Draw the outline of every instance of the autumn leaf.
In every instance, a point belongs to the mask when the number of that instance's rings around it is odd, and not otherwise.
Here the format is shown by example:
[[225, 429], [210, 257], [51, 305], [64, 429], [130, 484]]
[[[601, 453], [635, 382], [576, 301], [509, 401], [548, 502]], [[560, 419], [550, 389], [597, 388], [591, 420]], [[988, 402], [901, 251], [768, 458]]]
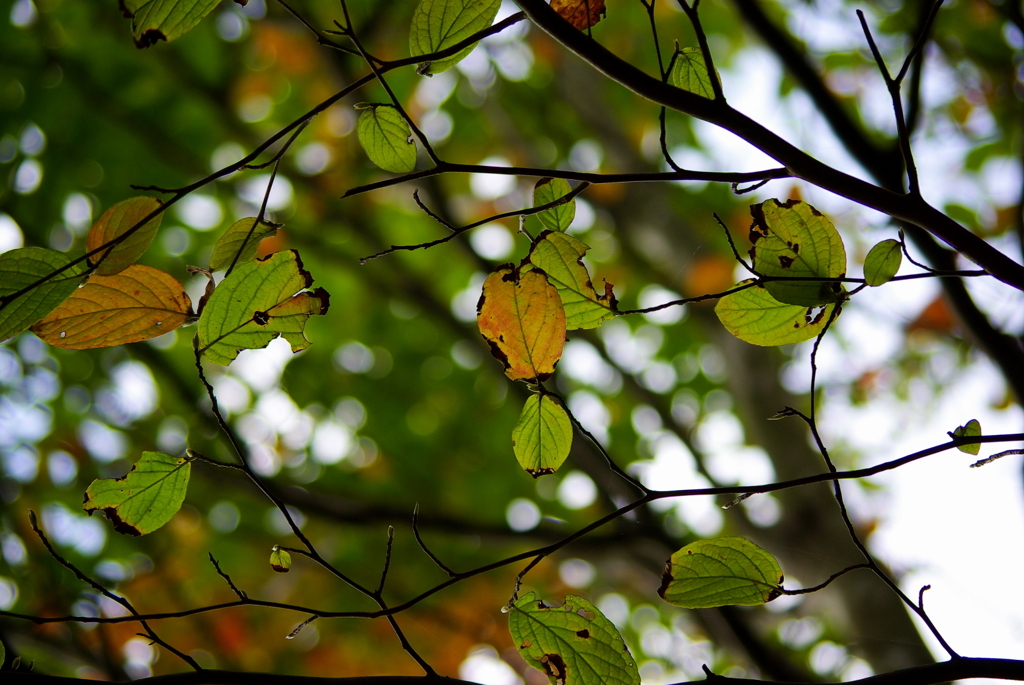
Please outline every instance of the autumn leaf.
[[485, 339], [490, 343], [492, 355], [504, 364], [506, 375], [512, 380], [539, 382], [550, 377], [564, 347], [566, 327], [565, 315], [558, 292], [549, 282], [544, 272], [536, 268], [524, 273], [509, 264], [499, 267], [486, 278], [478, 308], [478, 326]]
[[146, 451], [125, 476], [118, 478], [98, 479], [92, 482], [85, 494], [84, 510], [90, 513], [100, 509], [112, 523], [116, 532], [137, 537], [152, 532], [167, 523], [179, 510], [184, 500], [190, 476], [190, 459], [186, 457], [174, 457], [163, 453]]
[[[86, 247], [88, 252], [98, 249], [109, 242], [119, 237], [161, 206], [157, 200], [151, 197], [139, 196], [117, 203], [108, 209], [92, 226], [87, 234]], [[96, 265], [94, 273], [107, 276], [116, 274], [137, 261], [152, 243], [161, 222], [162, 214], [158, 214], [134, 232], [122, 242], [89, 258], [90, 265]]]
[[256, 257], [261, 240], [275, 235], [279, 226], [263, 220], [257, 224], [257, 218], [251, 217], [238, 220], [228, 228], [215, 245], [210, 261], [210, 271], [217, 271], [229, 268], [234, 261], [236, 266], [252, 261]]
[[94, 276], [45, 318], [31, 327], [31, 331], [49, 344], [63, 349], [92, 349], [148, 340], [178, 328], [192, 315], [190, 299], [179, 282], [169, 274], [151, 267], [140, 265], [132, 265], [113, 276]]
[[617, 315], [617, 302], [610, 283], [605, 283], [604, 293], [598, 294], [592, 283], [590, 275], [582, 261], [584, 255], [591, 248], [575, 238], [562, 232], [546, 231], [540, 234], [532, 246], [527, 260], [533, 265], [546, 273], [549, 281], [558, 291], [566, 316], [566, 328], [570, 330], [595, 328]]
[[324, 289], [306, 290], [313, 282], [312, 276], [304, 270], [296, 250], [286, 250], [238, 267], [218, 286], [209, 299], [199, 319], [197, 332], [200, 352], [211, 361], [223, 365], [229, 364], [242, 349], [261, 349], [281, 335], [290, 343], [293, 353], [302, 350], [310, 345], [304, 334], [305, 323], [310, 316], [326, 314], [329, 306], [329, 295]]
[[600, 21], [606, 14], [605, 0], [551, 0], [550, 7], [580, 31], [591, 27]]

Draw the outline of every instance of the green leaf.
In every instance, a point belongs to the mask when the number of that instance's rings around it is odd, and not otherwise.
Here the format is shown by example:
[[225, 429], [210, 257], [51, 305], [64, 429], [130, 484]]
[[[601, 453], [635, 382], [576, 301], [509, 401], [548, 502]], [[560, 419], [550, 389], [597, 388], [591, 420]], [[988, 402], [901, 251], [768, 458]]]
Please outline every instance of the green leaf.
[[[715, 311], [720, 321], [734, 336], [751, 344], [762, 346], [776, 346], [806, 341], [818, 335], [829, 319], [835, 304], [822, 307], [806, 307], [781, 303], [771, 296], [763, 285], [756, 285], [722, 297], [716, 306]], [[737, 285], [752, 283], [751, 279]]]
[[[965, 437], [969, 438], [982, 436], [982, 429], [978, 420], [972, 419], [967, 424], [960, 426], [953, 431], [953, 436], [957, 438]], [[978, 455], [980, 450], [981, 443], [975, 443], [956, 446], [959, 451], [973, 455]]]
[[[836, 278], [846, 275], [846, 253], [840, 236], [830, 221], [810, 205], [801, 201], [790, 201], [783, 203], [773, 199], [750, 207], [754, 222], [750, 231], [750, 239], [754, 246], [750, 251], [755, 271], [770, 277]], [[840, 284], [830, 283], [772, 281], [764, 284], [768, 291], [779, 302], [807, 307], [836, 302], [842, 291]]]
[[605, 282], [605, 292], [599, 295], [593, 287], [590, 275], [582, 261], [584, 255], [591, 248], [572, 236], [560, 232], [544, 231], [532, 245], [527, 261], [546, 273], [550, 284], [558, 291], [565, 313], [567, 330], [595, 328], [617, 315], [617, 301], [612, 290], [612, 285]]
[[179, 510], [184, 500], [190, 475], [190, 459], [186, 457], [174, 457], [163, 453], [147, 451], [124, 477], [113, 479], [98, 479], [92, 482], [85, 494], [84, 510], [90, 513], [96, 510], [102, 510], [117, 532], [133, 536], [148, 534], [166, 524]]
[[699, 48], [687, 47], [679, 50], [676, 54], [669, 77], [670, 84], [681, 89], [709, 99], [714, 99], [714, 90], [704, 58], [703, 54]]
[[[0, 342], [17, 335], [48, 315], [71, 295], [78, 287], [83, 269], [79, 266], [75, 266], [37, 287], [13, 301], [0, 312]], [[0, 255], [0, 297], [8, 295], [34, 283], [41, 278], [70, 263], [70, 259], [62, 253], [43, 248], [30, 247], [11, 250]]]
[[527, 398], [519, 420], [512, 434], [514, 452], [519, 463], [525, 471], [535, 478], [545, 475], [553, 474], [567, 458], [572, 442], [573, 433], [571, 421], [562, 406], [549, 395], [534, 394]]
[[223, 365], [229, 364], [242, 349], [259, 349], [265, 347], [276, 337], [283, 336], [291, 345], [293, 353], [304, 349], [310, 344], [304, 335], [304, 327], [309, 316], [326, 314], [329, 306], [329, 295], [324, 289], [306, 290], [313, 282], [311, 275], [303, 269], [297, 253], [293, 250], [286, 250], [238, 267], [214, 290], [199, 319], [197, 333], [200, 352], [211, 361]]
[[390, 105], [376, 104], [365, 109], [358, 119], [357, 134], [360, 144], [372, 162], [382, 169], [397, 173], [405, 173], [414, 170], [416, 162], [416, 148], [408, 123], [395, 107]]
[[[410, 52], [414, 57], [433, 53], [454, 45], [478, 32], [491, 26], [502, 0], [421, 0], [413, 14], [410, 36]], [[468, 55], [476, 47], [474, 43], [452, 56], [421, 65], [418, 72], [425, 75], [432, 75], [449, 69]]]
[[274, 545], [270, 557], [270, 565], [275, 572], [284, 573], [289, 572], [292, 562], [290, 553], [282, 549], [278, 545]]
[[634, 660], [615, 626], [590, 601], [567, 593], [563, 607], [551, 607], [536, 599], [532, 592], [517, 601], [511, 608], [509, 614], [509, 629], [521, 654], [530, 665], [546, 673], [553, 685], [640, 685], [640, 676]]
[[893, 278], [901, 265], [902, 257], [901, 243], [893, 238], [881, 242], [872, 247], [865, 258], [864, 269], [865, 280], [869, 286], [879, 286]]
[[[570, 193], [573, 189], [565, 179], [543, 178], [535, 184], [533, 196], [534, 206], [541, 206], [555, 201]], [[575, 198], [566, 203], [539, 213], [536, 216], [546, 228], [555, 231], [565, 231], [571, 224], [575, 217], [576, 206]]]
[[4, 666], [6, 655], [5, 648], [3, 643], [4, 642], [0, 641], [0, 667]]
[[276, 234], [279, 227], [271, 223], [264, 221], [256, 225], [256, 217], [239, 219], [228, 228], [215, 245], [210, 262], [210, 271], [217, 271], [227, 269], [238, 254], [236, 266], [250, 262], [255, 258], [261, 241]]
[[[169, 42], [178, 38], [192, 29], [217, 6], [220, 0], [121, 0], [121, 8], [124, 15], [132, 19], [132, 35], [137, 48], [146, 48], [162, 40]], [[245, 5], [248, 0], [235, 0], [239, 4]]]
[[[87, 234], [86, 247], [88, 252], [98, 249], [110, 241], [122, 235], [151, 213], [160, 208], [161, 204], [153, 197], [139, 196], [118, 203], [109, 208], [92, 226]], [[117, 274], [136, 262], [152, 243], [162, 220], [162, 214], [158, 214], [120, 243], [89, 258], [90, 264], [98, 264], [93, 273], [105, 276]]]
[[688, 609], [717, 607], [728, 605], [760, 605], [780, 596], [783, 576], [780, 566], [772, 555], [748, 540], [738, 537], [724, 537], [717, 539], [698, 541], [684, 547], [672, 555], [666, 565], [659, 594], [668, 603]]

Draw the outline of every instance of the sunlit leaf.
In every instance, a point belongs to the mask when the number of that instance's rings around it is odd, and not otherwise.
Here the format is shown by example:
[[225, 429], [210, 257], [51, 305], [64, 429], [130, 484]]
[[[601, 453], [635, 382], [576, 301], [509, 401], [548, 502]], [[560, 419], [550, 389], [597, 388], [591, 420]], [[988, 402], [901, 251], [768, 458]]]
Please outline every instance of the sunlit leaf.
[[521, 467], [534, 478], [554, 473], [562, 464], [568, 455], [572, 444], [573, 430], [569, 417], [560, 404], [549, 395], [534, 394], [527, 398], [518, 422], [512, 434], [514, 452]]
[[[979, 420], [973, 419], [953, 431], [953, 436], [959, 438], [966, 438], [979, 437], [983, 434]], [[956, 446], [962, 452], [974, 455], [978, 455], [980, 450], [981, 443], [976, 443], [972, 444], [967, 444]]]
[[558, 232], [546, 231], [539, 236], [532, 246], [527, 260], [547, 274], [549, 282], [557, 289], [564, 309], [567, 330], [595, 328], [617, 315], [617, 302], [610, 283], [605, 282], [604, 294], [598, 294], [592, 285], [591, 278], [582, 260], [589, 247], [572, 236]]
[[748, 540], [738, 537], [725, 537], [715, 539], [698, 541], [684, 547], [673, 554], [666, 564], [659, 593], [667, 603], [690, 609], [715, 607], [727, 605], [758, 605], [772, 600], [780, 595], [783, 576], [780, 566], [771, 554]]
[[565, 316], [557, 290], [548, 281], [544, 273], [536, 269], [523, 273], [509, 265], [503, 265], [490, 274], [483, 285], [483, 291], [478, 307], [478, 326], [485, 339], [490, 343], [492, 355], [503, 363], [506, 375], [512, 380], [542, 381], [551, 376], [564, 347], [566, 327]]
[[[830, 221], [810, 205], [801, 201], [789, 201], [785, 204], [773, 199], [750, 207], [754, 222], [750, 231], [750, 239], [754, 245], [750, 252], [756, 271], [770, 277], [836, 278], [846, 274], [846, 253], [840, 236]], [[842, 287], [833, 283], [780, 281], [773, 281], [764, 284], [768, 291], [778, 302], [808, 307], [837, 302]]]
[[288, 551], [281, 549], [278, 545], [274, 545], [270, 557], [270, 563], [271, 567], [275, 572], [284, 573], [289, 572], [292, 562], [291, 556]]
[[265, 347], [276, 337], [283, 336], [290, 344], [294, 353], [310, 345], [304, 334], [305, 323], [310, 316], [326, 314], [329, 304], [329, 294], [322, 288], [307, 290], [313, 283], [312, 276], [302, 268], [297, 252], [286, 250], [238, 267], [217, 287], [208, 301], [199, 319], [197, 332], [200, 350], [209, 360], [222, 365], [228, 365], [242, 349], [259, 349]]
[[[74, 292], [81, 280], [82, 266], [75, 266], [37, 287], [15, 300], [0, 312], [0, 341], [6, 340], [22, 332], [51, 312]], [[64, 254], [44, 248], [30, 247], [11, 250], [0, 255], [0, 298], [29, 286], [58, 269], [69, 264], [71, 260]]]
[[[775, 346], [801, 342], [817, 336], [827, 322], [835, 305], [828, 305], [824, 307], [806, 307], [781, 303], [774, 299], [763, 286], [757, 285], [721, 298], [715, 308], [718, 318], [731, 334], [749, 343], [762, 346]], [[753, 281], [747, 280], [738, 285], [743, 285]]]
[[[218, 5], [220, 0], [119, 0], [124, 16], [132, 19], [132, 34], [137, 48], [146, 48], [161, 40], [172, 41], [191, 30]], [[249, 0], [235, 0], [237, 4], [245, 5]]]
[[357, 125], [357, 136], [362, 147], [372, 162], [382, 169], [398, 173], [404, 173], [414, 170], [416, 162], [416, 148], [409, 125], [396, 108], [390, 105], [376, 104], [365, 109], [359, 117]]
[[124, 477], [113, 479], [98, 479], [93, 481], [86, 492], [83, 507], [90, 514], [96, 510], [102, 510], [117, 532], [134, 536], [148, 534], [166, 524], [179, 510], [184, 500], [189, 480], [191, 464], [187, 457], [174, 457], [163, 453], [147, 451]]
[[691, 92], [709, 99], [714, 99], [714, 92], [702, 51], [698, 48], [690, 47], [680, 48], [676, 55], [669, 77], [669, 82], [674, 86], [686, 91]]
[[191, 315], [191, 301], [178, 281], [165, 272], [144, 265], [132, 265], [112, 276], [94, 276], [45, 318], [31, 327], [32, 332], [53, 346], [68, 349], [91, 349], [147, 340], [179, 328]]
[[[413, 14], [410, 36], [410, 53], [414, 57], [433, 53], [452, 46], [480, 31], [492, 25], [502, 0], [421, 0]], [[426, 75], [439, 73], [453, 66], [467, 56], [476, 47], [475, 43], [452, 56], [421, 65], [419, 72]]]
[[[235, 261], [236, 266], [252, 261], [256, 256], [260, 241], [276, 234], [278, 227], [268, 222], [264, 221], [256, 225], [256, 217], [251, 217], [238, 220], [228, 228], [215, 245], [210, 262], [210, 271], [217, 271], [227, 269]], [[239, 259], [234, 261], [237, 254]]]
[[879, 286], [893, 278], [898, 271], [902, 260], [902, 249], [901, 244], [898, 240], [889, 239], [878, 243], [869, 251], [865, 259], [864, 268], [865, 281], [871, 286]]
[[[535, 184], [533, 196], [534, 207], [551, 203], [570, 193], [572, 189], [566, 180], [558, 178], [543, 178]], [[575, 217], [576, 207], [575, 198], [566, 203], [539, 213], [536, 216], [547, 229], [558, 231], [565, 231], [572, 223]]]
[[[162, 205], [152, 197], [139, 196], [117, 203], [111, 207], [93, 224], [88, 233], [86, 243], [87, 252], [91, 252], [123, 234]], [[136, 262], [152, 243], [161, 222], [162, 214], [158, 214], [120, 243], [89, 258], [90, 264], [98, 264], [94, 273], [101, 275], [112, 275], [120, 272], [128, 266]]]
[[547, 674], [552, 685], [639, 685], [640, 677], [636, 664], [615, 626], [590, 601], [567, 593], [563, 607], [551, 607], [536, 599], [533, 593], [528, 593], [516, 602], [509, 610], [509, 629], [522, 657], [533, 667]]
[[550, 5], [556, 12], [576, 28], [583, 31], [599, 22], [606, 14], [605, 0], [551, 0]]

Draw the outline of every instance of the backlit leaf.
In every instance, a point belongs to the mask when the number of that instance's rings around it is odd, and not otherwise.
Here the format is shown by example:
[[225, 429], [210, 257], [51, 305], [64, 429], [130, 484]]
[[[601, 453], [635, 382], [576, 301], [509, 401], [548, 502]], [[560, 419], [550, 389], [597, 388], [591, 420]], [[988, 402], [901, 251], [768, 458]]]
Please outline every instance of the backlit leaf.
[[486, 277], [478, 307], [478, 326], [485, 339], [490, 343], [492, 355], [503, 363], [506, 375], [512, 380], [542, 381], [551, 376], [564, 347], [566, 327], [565, 316], [558, 292], [548, 281], [544, 272], [536, 269], [522, 273], [511, 265], [503, 265]]
[[[87, 235], [86, 250], [91, 252], [123, 234], [162, 205], [152, 197], [139, 196], [117, 203], [108, 209], [91, 227]], [[90, 264], [98, 264], [94, 272], [99, 275], [112, 275], [120, 272], [128, 266], [136, 262], [152, 243], [161, 222], [161, 213], [133, 233], [121, 243], [89, 258]]]
[[[19, 297], [0, 312], [0, 341], [6, 340], [22, 332], [51, 312], [76, 290], [81, 280], [82, 266], [75, 266]], [[43, 248], [30, 247], [11, 250], [0, 255], [0, 297], [8, 295], [33, 284], [41, 278], [70, 263], [70, 259], [62, 253]]]
[[[980, 437], [982, 433], [979, 420], [973, 419], [953, 431], [953, 435], [958, 438], [963, 437]], [[978, 455], [980, 450], [981, 443], [968, 444], [960, 445], [956, 448], [962, 452], [974, 455]]]
[[639, 685], [640, 677], [636, 664], [615, 626], [590, 601], [567, 593], [563, 607], [551, 607], [536, 599], [533, 593], [528, 593], [516, 602], [509, 611], [509, 629], [522, 657], [533, 667], [547, 674], [552, 685]]
[[550, 5], [556, 12], [576, 28], [583, 31], [599, 22], [606, 14], [605, 0], [551, 0]]
[[271, 567], [275, 572], [284, 573], [289, 571], [292, 563], [291, 554], [287, 551], [282, 549], [278, 546], [274, 544], [270, 557], [270, 563]]
[[534, 394], [527, 399], [518, 422], [512, 434], [514, 452], [521, 467], [535, 478], [553, 473], [562, 465], [569, 453], [573, 435], [571, 422], [567, 414], [560, 404], [549, 395]]
[[[572, 223], [575, 217], [576, 206], [574, 198], [566, 203], [539, 213], [536, 216], [547, 229], [558, 231], [565, 231]], [[572, 188], [565, 179], [543, 178], [535, 184], [533, 199], [535, 207], [551, 203], [570, 193]]]
[[669, 77], [669, 81], [673, 86], [709, 99], [714, 99], [714, 92], [702, 51], [698, 48], [690, 47], [680, 48], [676, 55]]
[[748, 540], [738, 537], [724, 537], [694, 542], [674, 553], [667, 562], [659, 592], [665, 602], [688, 609], [716, 607], [728, 605], [760, 605], [780, 596], [783, 577], [781, 569], [772, 555]]
[[252, 261], [256, 256], [260, 242], [264, 239], [275, 235], [278, 227], [268, 222], [264, 221], [254, 226], [257, 219], [253, 217], [238, 220], [228, 228], [215, 245], [210, 262], [210, 271], [224, 270], [231, 266], [237, 253], [236, 266]]
[[[735, 336], [749, 343], [762, 346], [775, 346], [801, 342], [817, 336], [827, 322], [835, 305], [828, 305], [824, 307], [806, 307], [781, 303], [774, 299], [763, 286], [757, 285], [721, 298], [716, 306], [715, 311], [722, 324]], [[740, 283], [740, 285], [753, 282], [748, 280]]]
[[902, 260], [902, 250], [900, 242], [896, 240], [890, 239], [878, 243], [869, 251], [865, 259], [864, 268], [865, 281], [871, 286], [879, 286], [893, 278], [898, 271]]
[[[750, 231], [750, 239], [754, 246], [750, 251], [755, 271], [770, 277], [836, 278], [846, 275], [846, 253], [840, 236], [830, 221], [810, 205], [801, 201], [789, 201], [785, 204], [773, 199], [750, 207], [754, 222]], [[809, 307], [836, 302], [842, 289], [836, 283], [772, 281], [764, 284], [768, 291], [778, 302]]]
[[238, 267], [217, 287], [208, 301], [199, 319], [197, 332], [200, 350], [209, 360], [222, 365], [228, 365], [242, 349], [259, 349], [265, 347], [275, 338], [282, 336], [290, 343], [293, 353], [302, 350], [310, 345], [304, 334], [304, 327], [309, 316], [326, 314], [329, 304], [329, 295], [324, 289], [306, 290], [313, 282], [311, 275], [303, 269], [297, 253], [293, 250], [286, 250]]
[[546, 273], [549, 281], [557, 290], [564, 308], [567, 330], [596, 328], [606, 320], [613, 318], [617, 315], [617, 302], [610, 283], [605, 282], [605, 292], [599, 295], [593, 287], [590, 276], [582, 260], [589, 247], [572, 236], [560, 232], [544, 231], [535, 241], [527, 258], [529, 262]]
[[[161, 40], [172, 41], [191, 30], [219, 4], [219, 0], [121, 0], [120, 4], [124, 16], [132, 19], [132, 34], [137, 48], [146, 48]], [[248, 0], [235, 0], [237, 4], [245, 5]]]
[[[501, 0], [421, 0], [413, 14], [410, 36], [410, 52], [413, 57], [429, 54], [450, 47], [491, 26], [501, 4]], [[467, 56], [476, 47], [474, 43], [452, 56], [421, 65], [418, 71], [422, 74], [430, 75], [442, 72], [453, 66]]]
[[53, 346], [68, 349], [91, 349], [147, 340], [177, 329], [191, 317], [191, 301], [178, 281], [165, 272], [144, 265], [133, 265], [112, 276], [92, 276], [84, 286], [75, 290], [71, 296], [45, 318], [31, 327], [32, 332]]
[[135, 536], [147, 534], [166, 524], [179, 510], [184, 500], [190, 475], [191, 461], [186, 457], [174, 457], [163, 453], [147, 451], [124, 477], [113, 479], [98, 479], [92, 482], [85, 494], [84, 510], [90, 513], [101, 509], [118, 533]]
[[408, 123], [394, 106], [380, 104], [370, 106], [361, 113], [357, 125], [357, 135], [360, 143], [370, 160], [382, 169], [397, 173], [411, 172], [416, 166], [416, 148]]

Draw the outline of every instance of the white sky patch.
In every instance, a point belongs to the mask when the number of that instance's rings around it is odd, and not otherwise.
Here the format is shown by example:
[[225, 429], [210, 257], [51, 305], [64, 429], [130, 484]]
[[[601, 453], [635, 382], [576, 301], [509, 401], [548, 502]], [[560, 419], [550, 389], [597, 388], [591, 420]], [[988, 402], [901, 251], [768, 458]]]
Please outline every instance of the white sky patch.
[[501, 659], [493, 647], [489, 645], [479, 645], [472, 649], [467, 657], [459, 667], [459, 678], [466, 681], [487, 685], [522, 685], [523, 681], [515, 671]]
[[0, 212], [0, 254], [10, 250], [22, 247], [24, 243], [24, 237], [21, 229], [15, 220], [6, 213]]
[[[470, 187], [473, 194], [479, 200], [493, 200], [510, 193], [514, 190], [516, 183], [516, 177], [512, 175], [483, 173], [470, 174]], [[481, 160], [480, 165], [485, 166], [506, 167], [511, 165], [510, 161], [503, 157], [497, 156], [492, 156]]]
[[493, 260], [501, 260], [511, 256], [515, 246], [513, 236], [504, 225], [497, 223], [492, 223], [473, 229], [469, 235], [469, 241], [475, 252], [483, 258]]

